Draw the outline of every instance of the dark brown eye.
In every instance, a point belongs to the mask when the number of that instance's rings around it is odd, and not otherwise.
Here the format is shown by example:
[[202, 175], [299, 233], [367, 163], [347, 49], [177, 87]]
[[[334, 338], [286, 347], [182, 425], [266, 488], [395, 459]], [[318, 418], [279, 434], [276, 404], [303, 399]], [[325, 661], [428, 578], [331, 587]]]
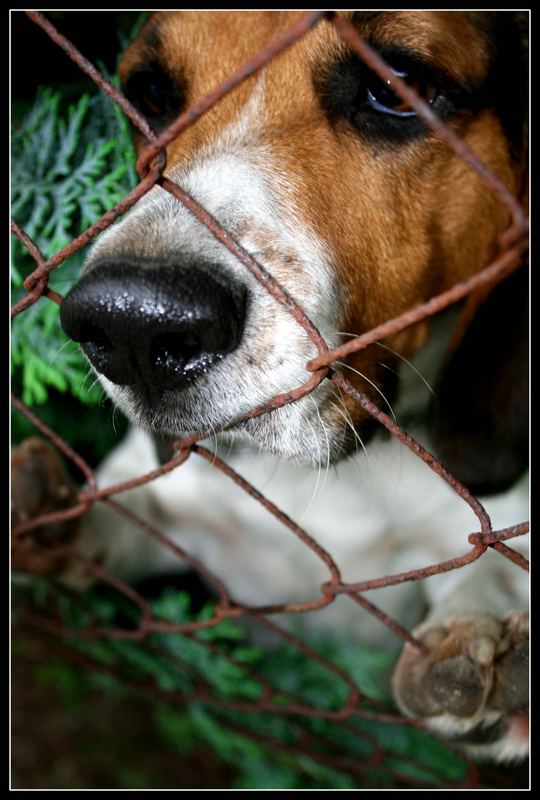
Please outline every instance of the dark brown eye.
[[138, 69], [130, 74], [122, 86], [122, 90], [128, 99], [152, 124], [157, 129], [165, 126], [180, 113], [184, 100], [184, 88], [181, 76], [175, 82], [160, 65], [156, 63]]
[[[415, 116], [416, 113], [410, 104], [391, 88], [390, 83], [375, 78], [367, 88], [367, 102], [374, 110], [395, 116], [402, 117]], [[427, 102], [431, 104], [435, 101], [437, 94], [436, 89], [420, 74], [403, 70], [393, 69], [394, 74], [404, 80]]]
[[165, 88], [150, 77], [140, 88], [140, 103], [143, 109], [147, 112], [148, 116], [155, 115], [159, 115], [165, 112], [167, 108], [167, 93]]
[[[353, 54], [344, 55], [338, 60], [321, 68], [320, 73], [314, 73], [314, 83], [323, 110], [330, 125], [337, 130], [342, 130], [344, 125], [352, 126], [365, 141], [396, 145], [419, 138], [429, 136], [429, 129], [410, 104], [401, 98], [388, 82], [381, 79], [370, 70], [367, 65]], [[434, 66], [405, 52], [381, 49], [380, 53], [395, 75], [400, 77], [424, 99], [441, 119], [447, 120], [468, 102], [460, 87]]]
[[124, 92], [130, 101], [146, 116], [150, 118], [157, 116], [166, 112], [168, 104], [168, 98], [171, 93], [171, 89], [170, 82], [166, 81], [162, 76], [151, 71], [139, 71], [130, 76], [124, 87]]

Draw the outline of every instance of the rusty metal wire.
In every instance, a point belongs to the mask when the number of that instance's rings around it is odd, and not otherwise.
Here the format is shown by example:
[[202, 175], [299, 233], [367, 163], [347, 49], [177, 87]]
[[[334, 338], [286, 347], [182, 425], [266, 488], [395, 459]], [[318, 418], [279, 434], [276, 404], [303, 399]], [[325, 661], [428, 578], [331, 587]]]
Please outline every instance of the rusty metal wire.
[[[478, 517], [480, 531], [468, 535], [470, 549], [453, 559], [417, 569], [358, 582], [345, 582], [331, 554], [222, 460], [198, 444], [208, 436], [208, 431], [175, 443], [176, 455], [158, 469], [105, 489], [98, 489], [93, 471], [75, 451], [17, 398], [12, 403], [82, 474], [86, 483], [73, 507], [16, 523], [12, 535], [14, 549], [28, 544], [40, 548], [32, 536], [43, 525], [79, 517], [94, 503], [102, 501], [203, 576], [216, 592], [219, 599], [212, 618], [178, 625], [155, 616], [147, 602], [138, 593], [98, 564], [86, 559], [68, 545], [69, 556], [132, 603], [140, 611], [135, 629], [92, 625], [68, 631], [62, 621], [27, 608], [20, 617], [20, 623], [51, 634], [89, 639], [105, 637], [144, 640], [152, 633], [165, 632], [191, 636], [228, 618], [244, 617], [252, 620], [338, 677], [348, 690], [342, 709], [335, 711], [307, 706], [293, 696], [275, 702], [276, 689], [261, 676], [257, 677], [265, 689], [258, 702], [227, 702], [212, 695], [211, 689], [202, 680], [193, 698], [233, 710], [320, 717], [345, 721], [357, 715], [421, 728], [421, 723], [404, 718], [387, 709], [361, 706], [365, 696], [346, 673], [270, 620], [275, 613], [308, 613], [333, 603], [338, 595], [347, 595], [403, 639], [424, 652], [426, 647], [364, 597], [365, 591], [417, 580], [463, 567], [482, 557], [489, 547], [513, 562], [516, 568], [529, 569], [526, 560], [503, 542], [528, 533], [527, 522], [495, 532], [483, 506], [438, 460], [343, 377], [334, 365], [337, 361], [442, 310], [452, 304], [502, 280], [520, 265], [526, 247], [528, 227], [525, 213], [513, 195], [447, 124], [441, 121], [417, 92], [403, 81], [363, 39], [351, 22], [335, 11], [311, 11], [282, 35], [268, 44], [195, 105], [184, 112], [158, 136], [121, 93], [39, 12], [28, 10], [27, 14], [130, 118], [149, 143], [136, 164], [141, 179], [137, 187], [68, 245], [47, 258], [14, 220], [11, 231], [25, 247], [37, 266], [23, 283], [28, 294], [11, 309], [13, 318], [44, 297], [60, 304], [63, 297], [47, 288], [49, 274], [61, 263], [90, 242], [158, 184], [183, 204], [220, 243], [225, 246], [304, 330], [317, 349], [318, 356], [306, 364], [306, 381], [232, 421], [227, 427], [297, 401], [329, 379], [437, 473]], [[508, 209], [510, 221], [493, 262], [473, 277], [332, 350], [300, 306], [268, 271], [243, 249], [194, 198], [164, 176], [167, 145], [230, 92], [319, 25], [331, 25], [365, 63], [409, 103], [430, 129], [461, 157]], [[328, 571], [328, 579], [322, 582], [319, 595], [307, 601], [252, 607], [236, 602], [223, 582], [203, 564], [117, 500], [114, 496], [181, 468], [188, 458], [203, 458], [252, 497], [319, 558]], [[63, 645], [59, 645], [65, 658], [95, 669], [107, 669]], [[164, 693], [155, 686], [142, 686], [143, 691]]]

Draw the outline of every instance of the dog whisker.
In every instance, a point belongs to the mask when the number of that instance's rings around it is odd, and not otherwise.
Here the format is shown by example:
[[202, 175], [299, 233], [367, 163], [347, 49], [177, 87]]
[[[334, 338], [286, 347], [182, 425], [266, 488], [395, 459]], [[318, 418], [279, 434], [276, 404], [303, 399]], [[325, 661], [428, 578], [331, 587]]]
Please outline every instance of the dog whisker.
[[[397, 357], [413, 370], [424, 383], [431, 393], [435, 396], [435, 392], [428, 381], [413, 363], [401, 354], [392, 348], [376, 340], [375, 344], [387, 350]], [[348, 332], [337, 331], [335, 335], [342, 336], [346, 336], [350, 338], [359, 338], [359, 334], [348, 333]], [[398, 375], [397, 371], [391, 369], [388, 365], [381, 364], [379, 365], [383, 366]]]
[[[344, 414], [341, 410], [336, 404], [332, 403], [332, 405], [338, 413], [342, 416], [346, 423], [351, 429], [355, 438], [356, 442], [359, 443], [364, 453], [368, 463], [371, 468], [371, 462], [367, 450], [363, 441], [351, 420], [350, 416], [348, 412], [344, 406], [346, 413]], [[341, 399], [342, 404], [344, 404], [343, 399]]]
[[99, 383], [99, 376], [98, 378], [97, 376], [88, 389], [88, 393], [90, 393], [95, 386]]
[[55, 360], [59, 354], [66, 346], [71, 345], [73, 350], [77, 349], [78, 345], [78, 344], [69, 339], [61, 345], [55, 352], [52, 356], [49, 364], [53, 364]]
[[117, 433], [117, 431], [115, 421], [115, 417], [117, 408], [116, 405], [113, 404], [112, 424], [113, 429], [115, 433], [116, 435]]
[[[369, 475], [368, 494], [368, 498], [367, 503], [361, 512], [365, 515], [369, 512], [373, 499], [374, 473], [374, 469], [366, 447], [356, 430], [345, 404], [342, 391], [339, 387], [335, 387], [339, 390], [339, 396], [334, 392], [336, 398], [342, 406], [345, 412], [345, 419], [347, 423], [352, 429], [354, 433], [361, 445], [367, 462]], [[339, 408], [338, 408], [333, 404], [335, 409], [341, 413]], [[358, 471], [361, 472], [359, 463], [357, 466]], [[356, 446], [356, 450], [358, 450], [358, 446]]]
[[378, 365], [382, 367], [390, 372], [395, 375], [399, 377], [399, 372], [387, 364], [383, 362], [378, 362]]
[[427, 380], [417, 368], [413, 363], [396, 351], [388, 346], [378, 341], [374, 343], [387, 350], [400, 359], [414, 371], [423, 382], [426, 386], [432, 395], [435, 396], [435, 392]]
[[323, 432], [325, 437], [326, 442], [327, 454], [325, 472], [321, 488], [321, 492], [324, 488], [328, 475], [330, 463], [330, 443], [328, 434], [327, 427], [324, 422], [320, 413], [318, 405], [313, 398], [310, 398], [314, 404], [317, 415]]
[[335, 362], [338, 366], [346, 368], [357, 374], [369, 383], [379, 394], [385, 402], [389, 409], [391, 414], [395, 421], [397, 421], [397, 419], [392, 406], [384, 394], [376, 384], [368, 378], [368, 377], [358, 370], [349, 365], [344, 362], [337, 361]]
[[[99, 375], [96, 377], [95, 372], [92, 368], [90, 368], [84, 378], [82, 382], [80, 387], [81, 393], [85, 391], [88, 395], [99, 382]], [[95, 376], [91, 384], [87, 387], [86, 385], [89, 379], [94, 376]]]
[[317, 470], [317, 477], [314, 491], [310, 500], [307, 506], [304, 510], [300, 518], [300, 522], [302, 522], [312, 506], [318, 493], [321, 476], [321, 451], [319, 441], [312, 423], [306, 418], [306, 422], [312, 433], [314, 442], [318, 452], [319, 456], [317, 460], [318, 469]]

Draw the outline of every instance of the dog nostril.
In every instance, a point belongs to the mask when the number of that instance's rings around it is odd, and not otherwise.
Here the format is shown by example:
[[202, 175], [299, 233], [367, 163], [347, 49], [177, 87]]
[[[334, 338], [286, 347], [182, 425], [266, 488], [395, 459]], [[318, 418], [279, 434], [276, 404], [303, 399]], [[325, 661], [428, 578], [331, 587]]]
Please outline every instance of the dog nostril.
[[98, 369], [106, 360], [113, 347], [112, 342], [102, 329], [92, 324], [82, 324], [79, 333], [79, 340], [83, 349]]
[[102, 329], [92, 324], [83, 324], [80, 329], [79, 336], [80, 342], [84, 344], [90, 343], [100, 348], [106, 348], [107, 346], [111, 346], [111, 342], [109, 338]]
[[195, 335], [188, 333], [173, 332], [160, 334], [153, 339], [150, 350], [150, 363], [156, 367], [163, 368], [169, 371], [179, 373], [184, 371], [186, 364], [193, 361], [197, 360], [202, 353], [202, 345], [199, 339]]

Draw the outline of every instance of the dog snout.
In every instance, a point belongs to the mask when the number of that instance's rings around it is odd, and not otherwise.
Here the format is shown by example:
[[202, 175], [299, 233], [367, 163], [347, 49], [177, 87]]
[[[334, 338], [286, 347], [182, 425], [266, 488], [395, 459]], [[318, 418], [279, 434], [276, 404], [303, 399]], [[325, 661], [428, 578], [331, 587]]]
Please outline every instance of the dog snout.
[[180, 389], [207, 371], [240, 344], [246, 313], [246, 289], [235, 281], [219, 274], [219, 268], [190, 266], [110, 262], [96, 265], [67, 296], [60, 307], [61, 323], [68, 336], [79, 343], [95, 369], [115, 384], [142, 388], [149, 399], [158, 397], [166, 390]]

